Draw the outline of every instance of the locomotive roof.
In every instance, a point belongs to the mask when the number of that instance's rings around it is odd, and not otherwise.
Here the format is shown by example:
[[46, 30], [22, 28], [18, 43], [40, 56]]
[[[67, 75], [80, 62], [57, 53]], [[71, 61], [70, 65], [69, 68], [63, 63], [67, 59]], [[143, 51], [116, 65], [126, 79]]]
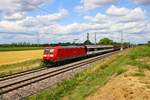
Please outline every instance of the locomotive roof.
[[51, 46], [49, 47], [45, 47], [48, 48], [80, 48], [85, 46]]
[[80, 48], [85, 46], [61, 46], [64, 48]]

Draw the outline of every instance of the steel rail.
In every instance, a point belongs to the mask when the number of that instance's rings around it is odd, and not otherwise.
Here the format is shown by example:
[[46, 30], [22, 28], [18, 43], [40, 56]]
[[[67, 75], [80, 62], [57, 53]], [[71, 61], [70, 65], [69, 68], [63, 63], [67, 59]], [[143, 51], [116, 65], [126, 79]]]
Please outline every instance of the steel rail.
[[39, 72], [37, 71], [47, 70], [47, 68], [45, 67], [41, 67], [43, 68], [38, 68], [24, 71], [15, 73], [13, 74], [8, 75], [1, 77], [0, 76], [0, 81], [8, 80], [9, 79], [21, 76], [26, 75], [32, 73]]
[[[47, 70], [49, 68], [45, 67], [41, 67], [43, 68], [38, 68], [24, 71], [15, 73], [13, 74], [8, 75], [1, 77], [0, 76], [0, 81], [8, 80], [9, 79], [14, 78], [25, 75], [32, 73], [39, 72], [37, 71]], [[98, 52], [100, 53], [104, 53], [109, 51], [102, 51], [104, 52]], [[90, 55], [92, 54], [87, 54]], [[109, 52], [111, 52], [110, 50]]]
[[1, 86], [0, 87], [1, 90], [0, 95], [3, 94], [7, 93], [9, 92], [20, 88], [23, 87], [30, 85], [30, 84], [38, 82], [48, 78], [53, 77], [60, 74], [64, 73], [71, 70], [76, 69], [80, 67], [91, 63], [103, 58], [115, 53], [119, 51], [115, 51], [115, 52], [108, 53], [101, 55], [100, 56], [88, 59], [84, 60], [86, 61], [80, 62], [78, 63], [73, 65], [69, 65], [66, 67], [62, 68], [52, 71], [45, 73], [43, 73], [39, 75], [26, 79], [20, 80], [16, 82], [12, 82], [12, 83]]

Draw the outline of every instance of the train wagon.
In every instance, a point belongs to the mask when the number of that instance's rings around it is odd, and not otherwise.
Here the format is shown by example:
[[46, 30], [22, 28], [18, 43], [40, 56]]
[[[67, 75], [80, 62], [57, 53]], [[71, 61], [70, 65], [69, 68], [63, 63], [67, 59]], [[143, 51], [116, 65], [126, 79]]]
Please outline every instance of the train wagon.
[[76, 58], [86, 56], [87, 54], [86, 47], [84, 46], [57, 46], [55, 47], [49, 47], [45, 48], [43, 56], [43, 62], [46, 64], [52, 64], [67, 60]]
[[44, 49], [43, 60], [43, 65], [44, 65], [48, 66], [46, 65], [60, 64], [60, 62], [64, 62], [68, 60], [69, 61], [71, 59], [82, 57], [90, 57], [105, 53], [112, 52], [110, 51], [120, 50], [120, 46], [106, 45], [87, 45], [83, 46], [59, 46], [51, 47], [47, 47]]

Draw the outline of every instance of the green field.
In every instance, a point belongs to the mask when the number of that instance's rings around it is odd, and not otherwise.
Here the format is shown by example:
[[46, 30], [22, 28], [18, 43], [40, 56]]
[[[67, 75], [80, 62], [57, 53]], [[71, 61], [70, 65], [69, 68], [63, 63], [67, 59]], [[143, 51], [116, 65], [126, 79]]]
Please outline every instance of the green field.
[[[38, 100], [36, 99], [43, 100], [83, 100], [87, 97], [91, 95], [99, 88], [105, 85], [112, 76], [113, 75], [117, 76], [127, 71], [128, 70], [124, 67], [126, 66], [129, 65], [136, 66], [134, 67], [138, 68], [138, 72], [134, 75], [137, 76], [144, 76], [144, 70], [150, 70], [150, 58], [150, 46], [139, 46], [141, 47], [137, 47], [126, 50], [118, 54], [116, 54], [112, 56], [99, 61], [92, 65], [91, 64], [92, 67], [84, 71], [77, 74], [72, 78], [68, 80], [66, 80], [54, 87], [52, 87], [37, 94], [29, 97], [26, 99], [31, 100]], [[138, 59], [145, 59], [146, 56], [147, 60], [141, 61]]]
[[9, 46], [11, 47], [0, 47], [0, 52], [5, 51], [17, 51], [30, 50], [36, 50], [43, 49], [43, 47], [13, 47]]

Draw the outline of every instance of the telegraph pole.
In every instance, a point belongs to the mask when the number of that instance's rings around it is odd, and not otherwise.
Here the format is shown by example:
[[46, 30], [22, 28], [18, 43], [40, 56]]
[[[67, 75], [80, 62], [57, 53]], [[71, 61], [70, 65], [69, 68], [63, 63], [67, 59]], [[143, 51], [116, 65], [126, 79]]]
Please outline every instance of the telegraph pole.
[[89, 42], [89, 33], [87, 33], [87, 39]]
[[39, 45], [39, 33], [37, 33], [37, 45]]
[[95, 34], [95, 46], [97, 44], [96, 41], [96, 31]]
[[119, 50], [123, 51], [123, 31], [121, 31], [121, 49]]
[[73, 42], [74, 45], [78, 39], [74, 39]]

